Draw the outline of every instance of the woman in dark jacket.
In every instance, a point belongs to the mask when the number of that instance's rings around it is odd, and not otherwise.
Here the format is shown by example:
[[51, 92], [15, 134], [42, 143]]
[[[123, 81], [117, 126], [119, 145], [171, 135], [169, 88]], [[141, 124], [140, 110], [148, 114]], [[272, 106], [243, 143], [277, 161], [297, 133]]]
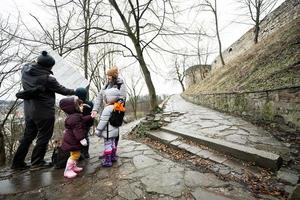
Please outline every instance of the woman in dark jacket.
[[63, 142], [61, 147], [64, 152], [70, 152], [70, 156], [67, 162], [66, 167], [64, 172], [64, 176], [68, 178], [73, 178], [83, 169], [77, 166], [77, 162], [80, 156], [80, 151], [83, 146], [87, 146], [86, 133], [86, 125], [88, 121], [92, 120], [90, 115], [83, 116], [82, 112], [83, 110], [83, 102], [75, 96], [70, 98], [65, 98], [60, 101], [59, 105], [62, 110], [67, 114], [67, 118], [65, 120], [65, 128], [64, 133]]

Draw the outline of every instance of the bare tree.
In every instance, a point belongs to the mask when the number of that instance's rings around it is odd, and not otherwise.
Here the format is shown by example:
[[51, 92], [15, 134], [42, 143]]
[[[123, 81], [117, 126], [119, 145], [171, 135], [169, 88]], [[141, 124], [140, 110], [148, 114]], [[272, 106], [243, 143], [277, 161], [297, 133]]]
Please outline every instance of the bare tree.
[[[101, 44], [101, 42], [95, 42], [95, 38], [100, 37], [99, 33], [93, 31], [92, 26], [98, 26], [99, 16], [101, 16], [99, 6], [102, 2], [102, 0], [74, 0], [66, 1], [52, 0], [53, 3], [43, 2], [44, 6], [48, 7], [54, 11], [53, 13], [55, 17], [55, 24], [48, 26], [43, 25], [38, 18], [32, 15], [37, 22], [44, 35], [44, 41], [53, 49], [57, 51], [60, 56], [66, 57], [73, 52], [73, 56], [78, 52], [82, 54], [76, 57], [77, 63], [78, 66], [82, 67], [84, 72], [84, 76], [91, 84], [93, 77], [100, 76], [95, 72], [99, 71], [93, 65], [95, 63], [98, 68], [100, 66], [97, 56], [95, 62], [92, 60], [95, 58], [88, 57], [95, 54], [90, 51], [90, 46]], [[90, 91], [90, 85], [88, 85], [87, 91]], [[81, 61], [83, 61], [82, 65], [78, 64]], [[75, 49], [80, 51], [74, 53]], [[87, 96], [89, 99], [89, 92]]]
[[[9, 18], [5, 20], [0, 18], [0, 30], [7, 30], [5, 31], [0, 31], [0, 96], [3, 100], [0, 105], [1, 106], [0, 129], [0, 166], [5, 164], [6, 159], [5, 146], [6, 139], [11, 133], [7, 132], [6, 126], [9, 121], [11, 121], [10, 116], [15, 111], [19, 104], [18, 100], [11, 101], [7, 101], [7, 99], [11, 99], [10, 95], [15, 93], [20, 87], [20, 81], [16, 75], [20, 70], [20, 64], [26, 61], [30, 56], [31, 52], [27, 52], [27, 49], [23, 45], [23, 41], [19, 39], [19, 21], [16, 22], [16, 26], [12, 28]], [[7, 34], [8, 31], [11, 34]]]
[[173, 80], [178, 81], [181, 86], [183, 92], [185, 91], [185, 87], [184, 82], [186, 74], [187, 63], [186, 62], [187, 60], [187, 56], [183, 55], [185, 56], [182, 56], [181, 61], [176, 55], [174, 58], [174, 65], [169, 72], [170, 76], [173, 77]]
[[[202, 40], [201, 35], [199, 30], [199, 34], [197, 40], [197, 52], [198, 64], [201, 65], [207, 65], [208, 59], [211, 53], [208, 51], [210, 51], [210, 47], [209, 43], [204, 44], [200, 42], [202, 42]], [[204, 46], [206, 47], [203, 47]]]
[[[137, 111], [138, 101], [140, 97], [141, 92], [143, 88], [143, 84], [141, 84], [141, 77], [139, 76], [134, 75], [136, 74], [131, 73], [130, 80], [129, 79], [126, 83], [127, 89], [127, 93], [129, 97], [128, 100], [132, 108], [135, 120], [136, 118], [137, 120]], [[129, 85], [128, 83], [129, 81]]]
[[[148, 0], [141, 2], [140, 1], [128, 0], [118, 1], [112, 0], [108, 1], [116, 13], [120, 20], [117, 19], [111, 9], [106, 9], [107, 4], [106, 4], [100, 0], [94, 0], [94, 6], [92, 6], [92, 0], [70, 0], [80, 8], [81, 15], [84, 23], [83, 27], [75, 28], [70, 28], [70, 22], [74, 14], [72, 9], [67, 20], [62, 20], [60, 10], [62, 11], [64, 6], [66, 6], [70, 2], [58, 4], [58, 0], [53, 0], [54, 5], [46, 5], [55, 8], [57, 23], [56, 28], [51, 32], [55, 32], [58, 38], [65, 38], [51, 46], [55, 47], [59, 47], [61, 55], [76, 49], [83, 47], [83, 61], [85, 78], [89, 78], [88, 71], [92, 72], [96, 70], [87, 69], [88, 63], [89, 48], [91, 45], [108, 44], [118, 45], [128, 51], [123, 53], [124, 56], [132, 56], [139, 62], [148, 90], [150, 98], [150, 102], [152, 110], [156, 110], [157, 106], [157, 101], [156, 92], [152, 80], [150, 72], [150, 67], [146, 62], [145, 55], [147, 55], [147, 48], [151, 49], [150, 45], [154, 44], [154, 40], [161, 34], [165, 36], [167, 31], [163, 29], [167, 13], [168, 14], [173, 16], [173, 13], [168, 13], [166, 10], [167, 5], [171, 5], [169, 1], [157, 0]], [[53, 43], [55, 41], [49, 32], [41, 24], [36, 18], [49, 41]], [[72, 46], [71, 41], [79, 38], [82, 33], [85, 36], [83, 42]], [[116, 39], [113, 41], [108, 41], [102, 37], [109, 35]], [[97, 11], [101, 9], [95, 9], [101, 5], [102, 10], [111, 13], [102, 14]], [[72, 37], [65, 36], [65, 34], [70, 33], [70, 29], [74, 32]], [[127, 44], [129, 39], [132, 44]], [[182, 33], [176, 33], [173, 35], [179, 35]], [[98, 18], [91, 18], [96, 15]], [[99, 23], [94, 23], [101, 21], [102, 25]], [[122, 23], [122, 27], [118, 26]], [[162, 30], [166, 31], [162, 34]], [[63, 29], [62, 32], [58, 30]], [[121, 40], [119, 36], [123, 37]]]
[[61, 56], [67, 55], [76, 48], [75, 39], [81, 36], [82, 32], [75, 34], [71, 29], [71, 25], [72, 21], [75, 16], [75, 10], [67, 7], [71, 2], [63, 3], [58, 3], [58, 0], [53, 0], [53, 3], [43, 2], [44, 6], [45, 6], [54, 11], [55, 21], [54, 25], [47, 24], [43, 24], [37, 16], [31, 15], [35, 20], [38, 24], [42, 32], [40, 35], [40, 37], [35, 34], [29, 29], [28, 30], [32, 37], [31, 41], [32, 40], [38, 43], [42, 44], [47, 45], [57, 52]]
[[[140, 5], [139, 1], [133, 2], [133, 0], [127, 0], [124, 5], [129, 5], [125, 7], [127, 11], [121, 11], [118, 3], [114, 0], [108, 0], [117, 13], [118, 14], [125, 29], [126, 30], [121, 30], [116, 34], [121, 34], [128, 37], [131, 41], [134, 47], [135, 55], [130, 48], [131, 53], [138, 61], [142, 70], [148, 90], [150, 98], [150, 104], [153, 111], [157, 109], [158, 106], [156, 92], [152, 81], [150, 72], [145, 61], [144, 50], [158, 35], [163, 25], [164, 15], [162, 17], [158, 15], [151, 7], [152, 0], [148, 0], [143, 4]], [[156, 31], [156, 33], [149, 39], [151, 40], [146, 41], [141, 38], [141, 34], [144, 32], [143, 28], [150, 28], [151, 26], [155, 28], [150, 32]], [[144, 17], [145, 13], [149, 14], [153, 14], [161, 24], [157, 27], [153, 24], [147, 24]], [[162, 1], [162, 7], [165, 7], [165, 1]], [[124, 14], [129, 14], [126, 18]]]
[[[200, 77], [202, 81], [205, 77], [206, 77], [208, 69], [207, 68], [208, 65], [207, 64], [208, 58], [210, 54], [209, 50], [210, 48], [209, 43], [207, 43], [205, 47], [201, 47], [201, 40], [200, 33], [198, 38], [197, 45], [198, 64], [200, 68]], [[195, 71], [191, 71], [192, 83], [195, 84], [196, 82], [196, 76]]]
[[260, 25], [262, 17], [266, 15], [273, 10], [274, 6], [277, 4], [278, 0], [237, 0], [237, 2], [239, 2], [241, 6], [241, 8], [247, 10], [248, 15], [254, 23], [254, 43], [256, 44], [258, 41], [259, 33], [260, 29]]
[[211, 11], [213, 13], [215, 21], [216, 37], [217, 35], [219, 54], [222, 65], [226, 65], [225, 64], [222, 53], [222, 45], [219, 30], [218, 17], [217, 8], [217, 4], [216, 0], [204, 0], [204, 2], [199, 5], [204, 6], [208, 8], [208, 11]]
[[[123, 37], [124, 43], [119, 40], [114, 42], [107, 42], [109, 43], [121, 46], [123, 48], [130, 54], [124, 52], [124, 56], [129, 56], [133, 57], [138, 61], [146, 83], [149, 92], [151, 109], [156, 110], [158, 106], [156, 92], [152, 80], [150, 72], [149, 67], [146, 62], [145, 58], [146, 50], [149, 46], [159, 35], [163, 27], [166, 14], [166, 6], [169, 2], [165, 1], [155, 0], [149, 0], [141, 2], [137, 0], [136, 1], [130, 0], [125, 0], [116, 2], [115, 0], [109, 0], [110, 4], [116, 13], [119, 19], [115, 18], [113, 13], [107, 14], [107, 22], [109, 22], [108, 28], [100, 27], [94, 27], [94, 29], [98, 30], [105, 33]], [[128, 40], [131, 41], [131, 44], [126, 44]], [[122, 26], [118, 26], [121, 22]]]
[[10, 161], [16, 149], [18, 144], [18, 140], [24, 131], [25, 128], [23, 124], [23, 117], [22, 112], [19, 112], [20, 105], [22, 102], [15, 100], [17, 101], [11, 101], [9, 107], [10, 107], [6, 115], [7, 116], [6, 120], [2, 122], [1, 126], [4, 130], [5, 144], [6, 150], [6, 158]]
[[102, 87], [106, 82], [106, 76], [105, 72], [108, 67], [113, 65], [114, 61], [113, 61], [115, 53], [119, 53], [119, 50], [115, 50], [113, 46], [109, 44], [105, 46], [100, 50], [96, 52], [92, 57], [91, 53], [92, 55], [91, 51], [89, 57], [90, 58], [88, 68], [88, 74], [89, 86], [92, 85], [95, 87], [90, 87], [91, 91], [93, 92], [95, 97], [98, 93], [99, 93]]
[[[95, 70], [90, 70], [89, 67], [90, 66], [89, 61], [93, 61], [89, 57], [89, 55], [91, 55], [90, 51], [90, 47], [93, 40], [94, 33], [90, 32], [92, 31], [91, 27], [95, 25], [97, 22], [99, 18], [100, 14], [98, 13], [99, 7], [99, 6], [102, 2], [102, 0], [72, 0], [74, 4], [78, 7], [80, 11], [80, 16], [79, 14], [78, 18], [83, 19], [83, 27], [78, 29], [81, 32], [83, 32], [83, 39], [82, 43], [83, 49], [83, 63], [84, 75], [86, 79], [90, 80], [94, 77], [89, 75], [89, 71], [92, 71], [92, 75]], [[90, 91], [89, 90], [90, 85], [88, 85], [87, 91]], [[99, 60], [97, 58], [96, 64]], [[88, 99], [89, 97], [89, 92], [88, 93]]]
[[91, 55], [88, 57], [90, 58], [89, 65], [89, 86], [93, 85], [95, 87], [89, 87], [90, 89], [94, 94], [93, 96], [97, 96], [97, 95], [100, 91], [102, 87], [105, 83], [105, 77], [106, 65], [105, 63], [106, 57], [107, 56], [102, 56], [103, 53], [105, 55], [105, 48], [100, 51], [99, 51], [94, 55], [93, 56]]

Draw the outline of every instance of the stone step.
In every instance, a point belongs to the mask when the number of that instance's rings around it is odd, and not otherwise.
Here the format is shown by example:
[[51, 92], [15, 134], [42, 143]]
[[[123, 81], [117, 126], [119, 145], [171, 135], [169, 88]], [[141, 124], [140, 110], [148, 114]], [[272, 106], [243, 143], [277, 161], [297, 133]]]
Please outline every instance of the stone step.
[[231, 158], [227, 158], [225, 155], [218, 153], [206, 148], [201, 148], [201, 147], [190, 144], [187, 143], [182, 140], [182, 137], [174, 135], [174, 134], [162, 131], [151, 131], [147, 136], [162, 143], [166, 144], [175, 148], [177, 148], [190, 153], [203, 159], [209, 160], [213, 162], [214, 163], [219, 164], [219, 169], [214, 169], [215, 172], [225, 175], [230, 173], [233, 175], [239, 175], [243, 174], [244, 171], [249, 171], [254, 174], [256, 174], [260, 171], [257, 169], [254, 170], [246, 166], [241, 162], [237, 160]]
[[[180, 131], [167, 127], [163, 127], [160, 129], [164, 132], [172, 133], [174, 137], [175, 136], [179, 136], [193, 141], [201, 145], [207, 146], [207, 147], [222, 153], [236, 158], [242, 160], [255, 163], [256, 165], [276, 171], [281, 167], [282, 163], [282, 158], [278, 155], [273, 153], [260, 150], [254, 148], [241, 145], [217, 139], [210, 138], [191, 133], [192, 132], [184, 132]], [[174, 138], [171, 142], [176, 142]]]
[[217, 163], [221, 164], [226, 161], [228, 160], [224, 155], [218, 154], [217, 154], [206, 149], [203, 149], [197, 146], [192, 145], [187, 143], [183, 141], [181, 141], [181, 137], [174, 135], [174, 134], [162, 131], [153, 131], [149, 133], [149, 137], [153, 139], [157, 140], [165, 144], [181, 149], [190, 153], [198, 156], [205, 159], [208, 159]]

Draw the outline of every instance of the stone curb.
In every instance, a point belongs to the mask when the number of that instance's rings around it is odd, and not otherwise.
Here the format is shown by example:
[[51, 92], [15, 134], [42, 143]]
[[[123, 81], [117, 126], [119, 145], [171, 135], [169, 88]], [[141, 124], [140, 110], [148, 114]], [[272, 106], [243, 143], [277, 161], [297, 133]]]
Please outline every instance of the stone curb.
[[[151, 131], [153, 132], [149, 132], [148, 137], [153, 139], [154, 140], [159, 141], [174, 148], [182, 150], [190, 153], [203, 159], [204, 159], [208, 160], [217, 164], [223, 165], [227, 167], [236, 174], [242, 174], [243, 170], [247, 170], [247, 169], [242, 163], [232, 160], [228, 159], [228, 158], [221, 154], [217, 154], [208, 150], [197, 147], [186, 143], [179, 140], [179, 136], [171, 135], [173, 134], [161, 131]], [[178, 137], [175, 139], [173, 138]]]
[[158, 131], [154, 132], [149, 132], [148, 136], [153, 139], [156, 140], [157, 140], [167, 145], [169, 145], [175, 148], [183, 150], [197, 156], [201, 157], [201, 158], [210, 160], [216, 163], [222, 164], [223, 162], [227, 161], [227, 158], [225, 156], [217, 154], [214, 153], [186, 143], [179, 140], [178, 141], [179, 137], [178, 136], [170, 134], [171, 133], [161, 131]]
[[173, 128], [162, 127], [161, 130], [172, 133], [178, 136], [180, 136], [186, 138], [215, 150], [234, 157], [243, 160], [250, 162], [254, 162], [257, 165], [262, 167], [271, 169], [272, 171], [276, 171], [281, 167], [282, 163], [282, 159], [280, 156], [273, 153], [268, 152], [249, 147], [244, 146], [217, 139], [210, 138], [190, 133], [187, 133], [172, 129]]

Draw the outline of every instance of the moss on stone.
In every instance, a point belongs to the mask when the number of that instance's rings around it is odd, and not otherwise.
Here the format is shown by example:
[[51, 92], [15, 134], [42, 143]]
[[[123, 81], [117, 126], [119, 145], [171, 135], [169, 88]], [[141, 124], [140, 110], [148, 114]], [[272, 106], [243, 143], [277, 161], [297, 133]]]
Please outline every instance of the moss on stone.
[[247, 99], [243, 96], [245, 95], [239, 94], [241, 95], [236, 95], [235, 100], [234, 102], [236, 107], [238, 111], [242, 112], [246, 110], [247, 106]]
[[262, 113], [263, 119], [268, 121], [272, 121], [274, 117], [274, 103], [271, 101], [269, 101], [265, 103], [262, 109]]

